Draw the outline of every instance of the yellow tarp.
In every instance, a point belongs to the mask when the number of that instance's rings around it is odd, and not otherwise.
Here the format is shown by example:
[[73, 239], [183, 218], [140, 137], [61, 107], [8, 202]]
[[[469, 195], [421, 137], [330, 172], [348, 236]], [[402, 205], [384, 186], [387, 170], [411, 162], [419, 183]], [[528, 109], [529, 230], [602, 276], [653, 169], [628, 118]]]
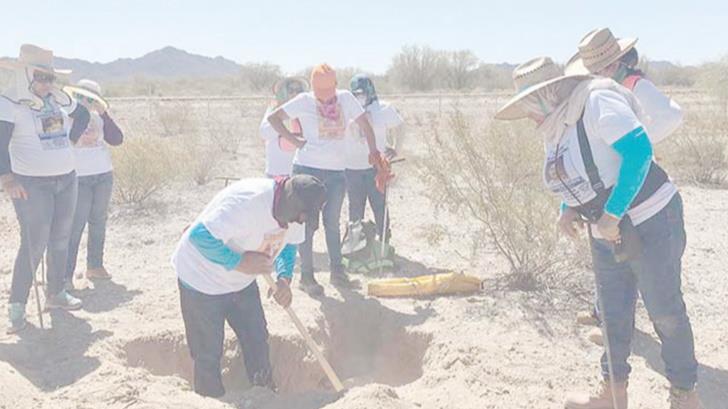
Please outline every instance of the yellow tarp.
[[446, 273], [442, 274], [436, 274], [407, 278], [399, 278], [375, 280], [368, 284], [368, 294], [371, 296], [382, 297], [411, 297], [445, 295], [474, 293], [482, 290], [482, 280], [478, 278], [460, 273]]

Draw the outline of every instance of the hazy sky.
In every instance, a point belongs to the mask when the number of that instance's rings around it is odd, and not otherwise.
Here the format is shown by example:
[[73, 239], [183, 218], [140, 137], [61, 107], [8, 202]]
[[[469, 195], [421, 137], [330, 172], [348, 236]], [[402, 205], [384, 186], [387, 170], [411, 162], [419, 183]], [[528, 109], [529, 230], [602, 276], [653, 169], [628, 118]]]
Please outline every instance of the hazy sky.
[[696, 64], [728, 54], [728, 0], [640, 1], [615, 0], [594, 2], [581, 0], [561, 1], [529, 0], [512, 1], [402, 0], [337, 1], [271, 0], [250, 1], [196, 0], [165, 1], [161, 0], [0, 0], [4, 28], [0, 40], [0, 56], [17, 56], [20, 44], [27, 42], [53, 49], [60, 56], [106, 62], [122, 57], [138, 57], [150, 51], [169, 45], [207, 56], [222, 56], [239, 62], [268, 61], [281, 65], [286, 71], [292, 71], [324, 61], [336, 66], [356, 66], [376, 72], [385, 71], [392, 56], [405, 44], [419, 44], [444, 49], [470, 49], [486, 62], [520, 62], [538, 55], [550, 55], [563, 62], [573, 53], [579, 39], [593, 27], [608, 26], [619, 36], [639, 36], [638, 50], [652, 59], [664, 59], [687, 64]]

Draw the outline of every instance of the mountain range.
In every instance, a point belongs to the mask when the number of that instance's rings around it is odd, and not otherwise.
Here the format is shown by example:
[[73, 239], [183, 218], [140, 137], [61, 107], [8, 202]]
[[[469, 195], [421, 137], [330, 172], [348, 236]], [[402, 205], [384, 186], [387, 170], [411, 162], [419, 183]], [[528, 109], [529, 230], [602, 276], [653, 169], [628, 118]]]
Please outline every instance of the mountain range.
[[138, 77], [157, 79], [197, 78], [231, 76], [239, 74], [241, 66], [236, 62], [220, 57], [213, 58], [189, 53], [183, 50], [172, 47], [167, 47], [148, 53], [138, 58], [123, 58], [107, 63], [90, 62], [79, 59], [55, 58], [55, 67], [73, 70], [72, 79], [89, 78], [104, 82], [121, 82]]
[[[107, 63], [91, 62], [79, 59], [71, 59], [60, 57], [55, 57], [55, 64], [57, 68], [72, 69], [73, 73], [70, 79], [74, 81], [83, 78], [91, 78], [101, 82], [124, 82], [135, 78], [158, 79], [211, 78], [240, 75], [242, 66], [234, 61], [221, 57], [211, 57], [194, 54], [174, 47], [169, 46], [148, 53], [138, 58], [122, 58]], [[661, 71], [676, 67], [673, 63], [666, 61], [649, 61], [650, 69]], [[497, 68], [510, 72], [515, 65], [505, 63], [491, 65]]]

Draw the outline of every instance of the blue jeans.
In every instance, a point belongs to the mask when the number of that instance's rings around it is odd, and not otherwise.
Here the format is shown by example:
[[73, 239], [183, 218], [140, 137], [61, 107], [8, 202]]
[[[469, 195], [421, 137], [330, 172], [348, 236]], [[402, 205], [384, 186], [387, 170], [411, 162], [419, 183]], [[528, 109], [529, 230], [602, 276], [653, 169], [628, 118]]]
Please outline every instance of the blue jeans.
[[[377, 190], [375, 180], [376, 170], [372, 168], [363, 170], [355, 170], [349, 169], [345, 170], [348, 195], [349, 199], [349, 220], [352, 222], [361, 220], [365, 217], [366, 202], [368, 200], [373, 212], [377, 229], [377, 234], [381, 240], [383, 235], [385, 206], [386, 206], [384, 194]], [[386, 229], [390, 228], [387, 224]]]
[[[346, 189], [345, 171], [338, 171], [318, 169], [302, 166], [294, 165], [292, 174], [305, 174], [313, 176], [322, 181], [326, 188], [326, 202], [322, 209], [323, 221], [327, 247], [330, 263], [330, 270], [332, 274], [339, 274], [344, 272], [344, 267], [342, 263], [340, 228], [340, 216]], [[299, 252], [301, 259], [301, 269], [302, 277], [312, 278], [314, 270], [313, 261], [313, 238], [319, 224], [319, 214], [310, 216], [306, 223], [305, 230], [305, 241], [299, 247]]]
[[[636, 227], [642, 242], [642, 254], [637, 260], [617, 263], [610, 243], [603, 240], [592, 240], [592, 253], [600, 304], [599, 312], [607, 330], [606, 337], [610, 345], [614, 376], [618, 382], [626, 380], [631, 370], [627, 360], [630, 354], [632, 337], [635, 323], [635, 306], [639, 291], [642, 297], [649, 316], [662, 344], [662, 358], [665, 364], [667, 378], [673, 386], [685, 389], [692, 389], [697, 381], [698, 364], [695, 357], [693, 335], [681, 289], [681, 258], [686, 245], [686, 234], [684, 228], [682, 199], [677, 193], [669, 204], [657, 214]], [[602, 374], [608, 380], [609, 370], [606, 351], [601, 360]]]
[[69, 240], [77, 196], [77, 179], [75, 171], [65, 175], [45, 177], [35, 177], [15, 175], [15, 179], [23, 186], [28, 195], [27, 200], [15, 199], [13, 203], [21, 230], [21, 244], [15, 262], [11, 287], [10, 302], [26, 304], [32, 284], [32, 279], [43, 255], [47, 251], [47, 294], [54, 295], [62, 291], [67, 260]]
[[68, 281], [72, 280], [76, 265], [79, 246], [84, 229], [88, 223], [87, 258], [87, 269], [94, 269], [103, 267], [103, 255], [106, 232], [106, 225], [109, 205], [113, 188], [113, 172], [108, 172], [101, 174], [78, 177], [78, 195], [69, 244], [69, 252], [65, 277]]
[[261, 302], [257, 283], [253, 283], [241, 291], [219, 295], [208, 295], [197, 291], [179, 282], [180, 301], [187, 342], [194, 365], [194, 391], [200, 395], [218, 397], [225, 393], [221, 375], [221, 359], [223, 355], [225, 322], [226, 320], [235, 333], [242, 351], [248, 377], [251, 385], [273, 387], [272, 374], [269, 353], [267, 324]]

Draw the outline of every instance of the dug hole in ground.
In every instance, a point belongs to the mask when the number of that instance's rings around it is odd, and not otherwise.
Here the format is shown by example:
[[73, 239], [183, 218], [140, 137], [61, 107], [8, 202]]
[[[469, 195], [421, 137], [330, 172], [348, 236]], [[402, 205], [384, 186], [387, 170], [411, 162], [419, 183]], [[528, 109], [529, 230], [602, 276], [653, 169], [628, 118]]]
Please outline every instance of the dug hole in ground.
[[[106, 265], [114, 280], [92, 284], [96, 288], [79, 291], [86, 305], [83, 311], [46, 314], [51, 330], [38, 330], [33, 295], [27, 309], [33, 328], [13, 337], [5, 335], [5, 313], [19, 236], [11, 202], [0, 199], [0, 313], [0, 408], [81, 409], [211, 409], [232, 408], [341, 409], [404, 408], [447, 409], [519, 408], [560, 409], [569, 390], [590, 390], [598, 384], [598, 360], [602, 350], [585, 339], [590, 328], [576, 326], [575, 315], [590, 304], [557, 290], [547, 294], [503, 290], [494, 284], [509, 268], [489, 246], [470, 261], [459, 256], [468, 250], [464, 238], [473, 224], [438, 211], [423, 194], [427, 189], [416, 176], [414, 161], [426, 155], [415, 136], [426, 131], [425, 120], [433, 109], [432, 101], [419, 100], [398, 106], [412, 126], [405, 155], [409, 159], [397, 169], [398, 179], [390, 194], [393, 239], [401, 269], [392, 276], [412, 276], [444, 271], [463, 271], [486, 280], [486, 290], [479, 294], [423, 299], [378, 299], [367, 297], [365, 291], [341, 292], [329, 286], [323, 232], [318, 233], [315, 245], [319, 279], [326, 287], [326, 297], [315, 301], [294, 287], [293, 307], [349, 389], [341, 397], [335, 393], [284, 310], [266, 297], [267, 286], [259, 280], [270, 336], [271, 358], [280, 394], [274, 395], [260, 388], [250, 389], [233, 332], [226, 327], [224, 380], [228, 393], [223, 399], [200, 398], [190, 389], [191, 363], [185, 342], [176, 278], [168, 260], [183, 229], [224, 184], [217, 179], [203, 186], [181, 181], [161, 191], [144, 209], [113, 205], [107, 235]], [[699, 390], [706, 409], [726, 409], [728, 400], [728, 332], [724, 324], [728, 294], [725, 265], [728, 261], [728, 191], [680, 186], [685, 200], [688, 244], [684, 259], [683, 289], [695, 335], [700, 379]], [[668, 392], [657, 338], [640, 303], [633, 349], [629, 407], [639, 409], [666, 409]], [[262, 144], [256, 133], [263, 107], [250, 107], [235, 129], [247, 130], [236, 154], [220, 155], [219, 176], [259, 176], [263, 168]], [[435, 244], [427, 240], [434, 226], [451, 226], [456, 234]], [[121, 123], [130, 130], [143, 116], [116, 105]], [[227, 118], [240, 118], [239, 107], [231, 104]], [[82, 249], [78, 265], [83, 268], [85, 254]]]

